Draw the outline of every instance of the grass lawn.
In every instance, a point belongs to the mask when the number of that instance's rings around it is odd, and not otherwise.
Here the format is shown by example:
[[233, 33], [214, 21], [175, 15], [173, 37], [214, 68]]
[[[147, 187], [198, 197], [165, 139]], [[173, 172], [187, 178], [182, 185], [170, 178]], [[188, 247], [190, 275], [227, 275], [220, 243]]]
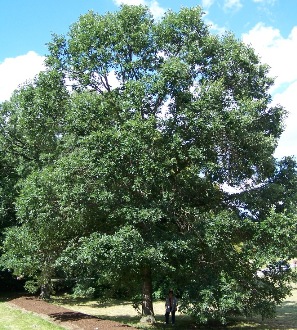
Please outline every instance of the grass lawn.
[[[105, 319], [109, 319], [130, 325], [142, 329], [148, 329], [152, 330], [159, 329], [164, 329], [164, 301], [155, 302], [154, 307], [155, 315], [157, 322], [154, 326], [146, 326], [140, 323], [139, 322], [140, 317], [131, 305], [131, 303], [123, 301], [110, 301], [106, 303], [100, 303], [100, 301], [84, 300], [73, 299], [69, 296], [57, 297], [53, 300], [55, 304], [60, 304], [67, 308], [78, 311]], [[244, 319], [239, 320], [235, 323], [224, 327], [225, 330], [230, 329], [234, 330], [238, 329], [243, 330], [254, 330], [275, 329], [292, 330], [297, 329], [297, 285], [293, 291], [293, 295], [287, 298], [283, 304], [277, 308], [277, 315], [275, 319], [267, 320], [262, 321], [260, 317], [256, 318]], [[187, 316], [176, 313], [176, 324], [175, 329], [184, 330], [195, 329], [192, 320]], [[203, 329], [203, 327], [197, 327], [197, 329]], [[212, 329], [208, 327], [207, 329]]]
[[40, 317], [29, 312], [27, 312], [17, 309], [12, 308], [14, 307], [9, 306], [4, 302], [0, 302], [0, 330], [30, 330], [35, 329], [50, 330], [58, 330], [65, 329], [54, 324]]
[[[164, 323], [164, 301], [159, 301], [154, 303], [154, 308], [156, 320], [156, 324], [149, 326], [139, 323], [140, 317], [129, 302], [121, 301], [115, 301], [101, 302], [96, 300], [74, 299], [70, 296], [53, 297], [52, 303], [77, 311], [102, 318], [116, 321], [136, 327], [140, 329], [147, 329], [152, 330], [165, 329]], [[238, 319], [236, 323], [230, 324], [222, 329], [226, 330], [267, 330], [271, 329], [278, 330], [297, 330], [297, 285], [293, 291], [291, 296], [286, 299], [281, 306], [277, 307], [277, 315], [275, 319], [261, 321], [261, 318]], [[65, 329], [46, 320], [33, 313], [20, 310], [12, 307], [5, 303], [10, 298], [0, 300], [0, 330], [4, 330], [8, 329], [15, 330], [29, 330], [33, 329], [52, 330], [60, 330]], [[181, 330], [200, 329], [221, 329], [217, 327], [213, 328], [195, 327], [194, 323], [188, 316], [177, 313], [176, 318], [176, 324], [175, 329]], [[171, 329], [170, 324], [166, 329]]]

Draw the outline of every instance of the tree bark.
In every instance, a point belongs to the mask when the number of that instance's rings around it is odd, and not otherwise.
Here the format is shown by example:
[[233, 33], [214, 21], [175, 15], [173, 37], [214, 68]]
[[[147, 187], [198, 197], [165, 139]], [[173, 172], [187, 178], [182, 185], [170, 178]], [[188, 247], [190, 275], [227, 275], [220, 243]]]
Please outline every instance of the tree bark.
[[44, 261], [42, 273], [40, 279], [41, 285], [40, 290], [41, 288], [40, 298], [43, 299], [50, 299], [50, 298], [52, 291], [52, 283], [51, 281], [53, 270], [51, 265], [52, 263], [48, 261], [49, 257]]
[[143, 270], [143, 281], [142, 300], [142, 315], [145, 316], [154, 316], [153, 306], [152, 293], [152, 278], [151, 269], [149, 266], [145, 266]]
[[50, 299], [51, 291], [51, 284], [49, 283], [45, 283], [41, 285], [41, 289], [40, 298], [43, 299]]

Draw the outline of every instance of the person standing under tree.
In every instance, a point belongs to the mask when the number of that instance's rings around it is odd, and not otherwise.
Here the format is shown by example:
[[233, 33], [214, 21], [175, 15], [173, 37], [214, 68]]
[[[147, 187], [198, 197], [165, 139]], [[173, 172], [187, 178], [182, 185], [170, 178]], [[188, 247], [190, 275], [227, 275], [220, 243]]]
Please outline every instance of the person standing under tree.
[[166, 324], [169, 324], [169, 315], [171, 312], [171, 317], [172, 325], [176, 324], [175, 323], [175, 313], [177, 310], [177, 308], [178, 302], [176, 298], [173, 294], [173, 290], [171, 289], [170, 288], [168, 297], [166, 298], [165, 307], [165, 318]]

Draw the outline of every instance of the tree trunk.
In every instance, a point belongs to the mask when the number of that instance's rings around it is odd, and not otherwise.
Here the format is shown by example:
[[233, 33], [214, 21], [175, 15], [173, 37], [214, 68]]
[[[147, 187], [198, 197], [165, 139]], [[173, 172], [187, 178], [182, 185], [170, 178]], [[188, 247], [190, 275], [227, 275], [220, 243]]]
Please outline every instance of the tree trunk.
[[43, 299], [50, 299], [51, 291], [51, 284], [49, 283], [45, 283], [41, 285], [41, 289], [40, 298]]
[[145, 266], [143, 270], [143, 281], [142, 300], [142, 315], [145, 316], [154, 316], [153, 306], [152, 295], [152, 278], [151, 269], [149, 266]]
[[40, 290], [41, 288], [40, 298], [43, 299], [50, 299], [50, 296], [52, 292], [52, 284], [51, 280], [53, 271], [52, 268], [52, 263], [48, 261], [49, 257], [45, 259], [43, 266], [43, 270], [39, 280], [40, 280], [41, 284]]

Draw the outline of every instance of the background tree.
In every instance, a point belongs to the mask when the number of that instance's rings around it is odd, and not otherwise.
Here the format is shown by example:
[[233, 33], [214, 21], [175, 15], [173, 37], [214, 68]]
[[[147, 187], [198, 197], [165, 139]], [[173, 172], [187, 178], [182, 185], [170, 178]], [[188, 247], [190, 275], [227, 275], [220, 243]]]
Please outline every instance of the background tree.
[[[274, 83], [268, 76], [268, 67], [263, 65], [250, 47], [235, 39], [233, 35], [212, 36], [203, 22], [201, 8], [184, 8], [178, 13], [169, 11], [156, 23], [145, 6], [123, 6], [120, 11], [102, 16], [89, 12], [72, 25], [67, 36], [54, 36], [49, 46], [48, 71], [39, 77], [34, 84], [24, 88], [3, 106], [2, 134], [8, 145], [14, 136], [13, 145], [24, 159], [30, 147], [36, 156], [25, 164], [16, 205], [20, 226], [37, 233], [36, 243], [27, 245], [30, 249], [35, 246], [41, 257], [32, 269], [42, 274], [45, 268], [48, 280], [56, 269], [63, 269], [68, 276], [95, 276], [102, 282], [116, 273], [117, 283], [134, 283], [129, 296], [135, 295], [134, 288], [142, 287], [142, 310], [144, 315], [154, 315], [152, 299], [154, 289], [173, 287], [179, 290], [183, 297], [182, 310], [196, 317], [199, 322], [219, 321], [225, 323], [228, 316], [259, 313], [266, 317], [272, 315], [275, 307], [289, 291], [290, 273], [257, 278], [255, 272], [267, 262], [291, 257], [296, 246], [294, 218], [285, 208], [277, 215], [262, 203], [248, 196], [268, 198], [265, 191], [254, 187], [273, 187], [269, 183], [275, 183], [279, 190], [289, 186], [293, 189], [284, 197], [294, 210], [295, 196], [296, 164], [290, 158], [278, 164], [272, 156], [281, 132], [285, 110], [280, 106], [270, 107], [269, 87]], [[14, 268], [12, 237], [19, 231], [18, 226], [8, 231], [4, 246], [4, 265]], [[232, 196], [223, 190], [223, 184], [244, 187], [242, 193]], [[261, 253], [263, 248], [262, 235], [266, 238], [268, 253]], [[279, 243], [284, 236], [292, 240], [289, 245]], [[50, 270], [43, 267], [45, 259], [50, 259]], [[27, 260], [28, 254], [26, 249], [18, 260]], [[242, 218], [243, 205], [251, 212]], [[278, 192], [270, 206], [280, 201]], [[30, 126], [18, 125], [30, 119]], [[252, 215], [261, 213], [257, 223]], [[44, 131], [46, 138], [38, 142]], [[20, 150], [17, 140], [23, 141]], [[53, 126], [48, 125], [54, 117]]]
[[16, 193], [14, 188], [18, 178], [18, 176], [15, 170], [14, 165], [9, 163], [2, 151], [0, 154], [1, 159], [0, 162], [0, 223], [0, 234], [2, 239], [2, 230], [7, 227], [14, 225], [16, 221], [14, 208], [13, 203]]
[[64, 85], [63, 76], [55, 70], [49, 70], [46, 72], [42, 72], [31, 82], [25, 84], [15, 91], [10, 100], [5, 102], [1, 105], [1, 118], [0, 127], [2, 146], [2, 150], [14, 160], [14, 166], [21, 179], [25, 178], [33, 170], [38, 169], [54, 160], [59, 153], [59, 147], [63, 131], [63, 123], [64, 113], [68, 98], [68, 94]]
[[[16, 218], [15, 209], [13, 204], [15, 199], [16, 193], [15, 185], [18, 179], [18, 176], [15, 170], [14, 166], [8, 158], [2, 149], [0, 152], [0, 246], [4, 237], [4, 232], [5, 228], [12, 226], [16, 224]], [[3, 290], [5, 290], [12, 286], [12, 281], [10, 272], [5, 271], [4, 273], [0, 268], [1, 288]], [[0, 254], [1, 256], [1, 249]]]
[[[15, 254], [11, 253], [13, 267], [7, 266], [7, 268], [14, 268], [17, 275], [27, 274], [31, 276], [34, 268], [36, 268], [39, 253], [35, 250], [36, 259], [32, 264], [30, 272], [23, 272], [22, 268], [28, 270], [28, 266], [20, 267], [20, 264], [27, 258], [21, 258], [16, 266], [17, 257], [22, 253], [32, 261], [32, 250], [40, 239], [36, 233], [45, 234], [43, 229], [36, 227], [33, 231], [25, 225], [30, 220], [25, 215], [21, 215], [16, 200], [22, 192], [27, 194], [24, 204], [30, 199], [29, 195], [33, 191], [24, 189], [23, 182], [27, 180], [32, 180], [31, 174], [33, 173], [37, 176], [41, 168], [53, 162], [60, 153], [61, 142], [63, 134], [62, 130], [63, 124], [64, 110], [67, 103], [67, 92], [61, 75], [56, 71], [42, 72], [31, 82], [25, 84], [15, 91], [10, 100], [3, 103], [0, 108], [1, 115], [0, 120], [0, 134], [2, 162], [1, 181], [1, 199], [3, 215], [1, 233], [2, 237], [5, 228], [10, 227], [7, 232], [7, 241], [4, 245], [8, 249], [16, 248]], [[37, 212], [35, 204], [35, 211], [30, 214], [40, 214], [41, 208]], [[22, 224], [23, 230], [13, 226]], [[15, 245], [14, 241], [19, 241], [21, 245]], [[51, 216], [47, 218], [48, 224]]]

